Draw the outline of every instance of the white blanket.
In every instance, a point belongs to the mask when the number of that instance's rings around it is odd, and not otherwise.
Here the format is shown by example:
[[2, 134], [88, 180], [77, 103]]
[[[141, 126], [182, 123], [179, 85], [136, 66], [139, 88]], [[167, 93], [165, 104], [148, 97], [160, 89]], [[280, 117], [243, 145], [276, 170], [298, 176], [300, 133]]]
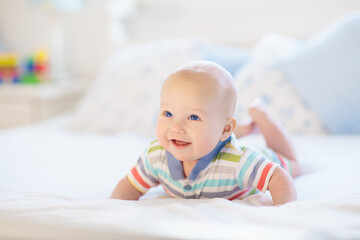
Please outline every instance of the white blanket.
[[[222, 199], [199, 200], [169, 199], [161, 188], [156, 188], [139, 201], [125, 201], [108, 199], [115, 184], [131, 167], [151, 139], [129, 132], [113, 135], [100, 135], [70, 132], [65, 129], [66, 117], [42, 124], [0, 132], [0, 239], [360, 239], [360, 188], [357, 184], [360, 180], [358, 172], [360, 165], [357, 152], [360, 145], [360, 136], [294, 136], [294, 142], [304, 173], [295, 180], [299, 200], [280, 207], [267, 206], [271, 202], [268, 195], [261, 194], [250, 197], [243, 201], [230, 201]], [[257, 135], [240, 140], [241, 142], [263, 144], [262, 139]]]

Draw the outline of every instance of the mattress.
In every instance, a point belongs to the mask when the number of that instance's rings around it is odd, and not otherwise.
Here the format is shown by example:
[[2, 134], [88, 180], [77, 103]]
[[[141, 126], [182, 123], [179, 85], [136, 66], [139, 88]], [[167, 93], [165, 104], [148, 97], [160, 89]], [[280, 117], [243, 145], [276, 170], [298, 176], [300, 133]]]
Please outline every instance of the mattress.
[[[295, 181], [299, 200], [279, 207], [271, 206], [270, 194], [257, 194], [242, 200], [229, 201], [224, 199], [172, 199], [159, 187], [153, 189], [138, 201], [113, 200], [109, 197], [115, 185], [130, 169], [151, 139], [138, 133], [128, 131], [115, 134], [93, 134], [69, 131], [67, 127], [70, 115], [65, 115], [58, 118], [25, 127], [0, 131], [0, 239], [7, 239], [360, 239], [360, 188], [357, 183], [360, 182], [358, 152], [360, 141], [360, 135], [294, 135], [293, 139], [295, 147], [303, 172]], [[239, 140], [240, 144], [261, 145], [265, 143], [260, 135], [253, 135]]]

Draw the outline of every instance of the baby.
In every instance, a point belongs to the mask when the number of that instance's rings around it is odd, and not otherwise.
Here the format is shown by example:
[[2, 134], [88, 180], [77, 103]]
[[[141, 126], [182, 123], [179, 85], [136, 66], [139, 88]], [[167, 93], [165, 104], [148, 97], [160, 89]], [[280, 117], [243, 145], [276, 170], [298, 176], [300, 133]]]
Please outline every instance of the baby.
[[[160, 110], [158, 118], [156, 131], [157, 139], [151, 143], [128, 174], [116, 186], [110, 198], [130, 200], [137, 200], [151, 188], [160, 184], [165, 190], [169, 196], [176, 198], [225, 198], [230, 200], [242, 199], [259, 191], [270, 191], [274, 206], [297, 200], [296, 191], [291, 175], [298, 175], [298, 166], [293, 149], [284, 130], [276, 124], [272, 118], [260, 107], [256, 105], [249, 108], [253, 122], [245, 126], [237, 126], [236, 121], [233, 117], [237, 99], [237, 94], [232, 77], [224, 68], [212, 62], [200, 61], [187, 64], [171, 74], [165, 81], [162, 87], [160, 99]], [[258, 127], [265, 139], [268, 148], [261, 149], [261, 153], [244, 146], [238, 146], [235, 138], [248, 134], [252, 131], [254, 127]]]

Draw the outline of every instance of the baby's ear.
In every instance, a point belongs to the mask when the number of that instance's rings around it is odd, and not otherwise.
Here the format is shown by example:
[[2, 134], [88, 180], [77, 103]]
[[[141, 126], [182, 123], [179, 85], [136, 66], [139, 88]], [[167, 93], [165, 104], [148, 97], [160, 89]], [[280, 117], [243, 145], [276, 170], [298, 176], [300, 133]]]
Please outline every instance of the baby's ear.
[[231, 117], [226, 120], [226, 123], [223, 129], [222, 135], [220, 139], [222, 141], [226, 140], [232, 133], [236, 125], [236, 121], [235, 119]]

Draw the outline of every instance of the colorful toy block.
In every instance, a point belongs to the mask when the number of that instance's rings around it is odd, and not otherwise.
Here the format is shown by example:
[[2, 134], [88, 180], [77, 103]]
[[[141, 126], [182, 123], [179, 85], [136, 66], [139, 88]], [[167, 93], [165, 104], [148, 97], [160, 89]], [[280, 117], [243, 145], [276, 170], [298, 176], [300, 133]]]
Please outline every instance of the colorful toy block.
[[39, 50], [34, 53], [26, 58], [20, 67], [17, 55], [13, 53], [6, 53], [0, 54], [0, 83], [15, 83], [34, 84], [38, 84], [48, 82], [49, 80], [48, 55], [45, 50]]
[[9, 53], [11, 54], [0, 54], [0, 83], [4, 83], [8, 82], [13, 83], [18, 83], [19, 81], [19, 74], [18, 67], [17, 69], [18, 63], [17, 56], [14, 54]]

